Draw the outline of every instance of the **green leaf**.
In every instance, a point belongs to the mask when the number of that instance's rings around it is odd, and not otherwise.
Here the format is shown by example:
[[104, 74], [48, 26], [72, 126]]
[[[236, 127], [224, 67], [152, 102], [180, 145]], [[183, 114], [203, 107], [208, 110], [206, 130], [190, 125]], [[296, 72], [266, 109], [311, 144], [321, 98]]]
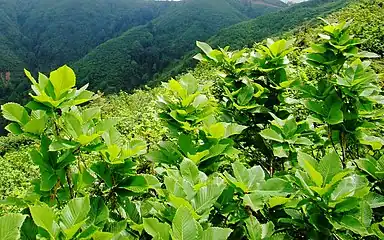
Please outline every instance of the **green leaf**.
[[106, 232], [102, 232], [99, 231], [95, 232], [92, 236], [92, 240], [112, 240], [114, 238], [115, 234], [114, 233]]
[[312, 157], [307, 154], [300, 152], [298, 154], [298, 158], [299, 164], [306, 172], [310, 177], [313, 182], [319, 187], [322, 186], [323, 182], [323, 177], [316, 169], [318, 165], [318, 163]]
[[20, 239], [20, 229], [26, 217], [26, 215], [16, 214], [13, 213], [0, 217], [0, 239], [3, 240], [16, 240]]
[[272, 129], [266, 129], [262, 131], [261, 132], [260, 134], [263, 138], [274, 141], [281, 143], [285, 142], [284, 141], [283, 137], [275, 131]]
[[243, 86], [240, 90], [237, 97], [237, 103], [241, 106], [247, 105], [252, 99], [253, 97], [254, 92], [254, 88], [252, 86], [246, 85], [247, 86]]
[[204, 230], [202, 236], [201, 240], [225, 240], [228, 238], [232, 231], [231, 229], [227, 228], [209, 227], [208, 229]]
[[84, 224], [88, 214], [90, 210], [90, 202], [89, 197], [85, 197], [83, 198], [76, 198], [69, 201], [68, 203], [61, 212], [60, 218], [61, 220], [61, 227], [66, 235], [69, 239], [73, 237], [80, 227]]
[[77, 147], [77, 144], [78, 143], [63, 139], [59, 139], [59, 140], [52, 142], [49, 147], [49, 151], [58, 151], [72, 149]]
[[129, 199], [128, 197], [121, 197], [119, 201], [120, 201], [121, 204], [120, 204], [124, 210], [127, 216], [130, 219], [134, 222], [138, 224], [140, 224], [142, 223], [142, 219], [140, 213], [140, 211], [137, 204]]
[[336, 174], [342, 171], [342, 164], [340, 159], [337, 153], [333, 152], [329, 154], [328, 154], [322, 159], [320, 161], [316, 169], [320, 172], [324, 179], [324, 183], [329, 183]]
[[109, 211], [104, 201], [101, 197], [94, 197], [90, 199], [90, 210], [88, 216], [89, 216], [88, 221], [93, 223], [93, 224], [97, 226], [102, 226], [108, 219], [109, 215]]
[[202, 229], [198, 222], [193, 218], [192, 214], [188, 208], [182, 206], [182, 207], [178, 208], [172, 222], [172, 227], [171, 234], [173, 239], [182, 240], [194, 240], [201, 239]]
[[244, 195], [243, 202], [245, 206], [249, 206], [254, 212], [258, 212], [261, 208], [262, 210], [264, 206], [264, 200], [263, 196], [257, 193], [251, 193], [253, 194], [248, 194]]
[[227, 138], [231, 136], [241, 134], [247, 127], [248, 126], [239, 125], [235, 123], [225, 123], [225, 133], [224, 137]]
[[23, 131], [30, 133], [38, 135], [42, 134], [46, 126], [47, 120], [47, 118], [45, 117], [38, 119], [33, 119], [26, 124], [23, 129], [25, 130]]
[[366, 201], [362, 201], [360, 204], [360, 220], [363, 225], [368, 228], [371, 224], [371, 222], [373, 218], [373, 214], [372, 210], [370, 206]]
[[196, 78], [191, 74], [186, 74], [182, 76], [179, 81], [180, 85], [185, 89], [188, 95], [192, 95], [193, 94], [197, 91], [198, 87], [198, 82]]
[[19, 104], [15, 103], [7, 103], [3, 105], [2, 104], [1, 108], [3, 115], [4, 118], [8, 120], [16, 122], [23, 126], [29, 121], [29, 117], [28, 112], [25, 110], [26, 109]]
[[36, 206], [31, 206], [29, 207], [33, 220], [37, 226], [38, 226], [46, 230], [50, 235], [53, 239], [56, 239], [60, 231], [59, 225], [57, 224], [56, 220], [55, 215], [52, 209], [45, 205], [34, 205]]
[[262, 229], [261, 225], [258, 220], [254, 216], [250, 216], [249, 218], [245, 220], [246, 225], [247, 235], [249, 240], [262, 240]]
[[140, 193], [147, 191], [148, 187], [148, 185], [145, 176], [141, 175], [137, 175], [135, 176], [131, 176], [123, 180], [118, 186], [122, 188], [124, 188], [130, 191]]
[[217, 59], [212, 56], [211, 57], [211, 53], [213, 50], [208, 44], [204, 42], [196, 41], [196, 43], [197, 47], [198, 47], [205, 53], [207, 57], [217, 62]]
[[357, 198], [352, 197], [348, 198], [347, 198], [343, 201], [335, 205], [335, 212], [346, 212], [351, 210], [354, 209], [359, 206], [360, 202], [361, 201]]
[[331, 107], [328, 113], [327, 120], [328, 123], [332, 125], [335, 125], [340, 123], [343, 122], [343, 113], [341, 109], [342, 104], [340, 100], [335, 102], [334, 102]]
[[195, 163], [190, 160], [185, 158], [181, 163], [180, 166], [180, 171], [184, 179], [185, 179], [191, 183], [193, 185], [194, 185], [200, 182], [199, 175], [199, 171]]
[[143, 220], [144, 230], [155, 239], [162, 240], [169, 240], [170, 236], [169, 232], [171, 228], [170, 227], [168, 224], [164, 223], [160, 223], [157, 219], [153, 218], [144, 218]]
[[74, 71], [69, 67], [65, 65], [56, 70], [51, 72], [49, 78], [54, 88], [55, 96], [59, 99], [60, 99], [61, 95], [66, 92], [70, 89], [75, 86], [76, 82], [76, 77]]
[[340, 181], [336, 188], [334, 190], [331, 195], [331, 200], [333, 201], [337, 201], [342, 199], [346, 197], [349, 197], [354, 196], [357, 191], [367, 187], [368, 185], [368, 180], [364, 177], [357, 175], [352, 175], [347, 177]]
[[219, 178], [217, 178], [205, 186], [199, 188], [192, 202], [192, 204], [195, 210], [198, 214], [203, 215], [210, 210], [222, 193], [225, 188], [225, 185], [223, 180]]
[[381, 195], [374, 192], [371, 192], [365, 197], [365, 201], [369, 204], [371, 208], [376, 208], [383, 207], [384, 205], [384, 196]]
[[21, 129], [19, 124], [15, 123], [11, 123], [9, 124], [4, 128], [8, 131], [13, 134], [18, 135], [23, 133], [23, 130]]
[[276, 206], [283, 205], [289, 201], [291, 199], [287, 198], [278, 196], [277, 196], [270, 198], [268, 201], [269, 207], [272, 208]]

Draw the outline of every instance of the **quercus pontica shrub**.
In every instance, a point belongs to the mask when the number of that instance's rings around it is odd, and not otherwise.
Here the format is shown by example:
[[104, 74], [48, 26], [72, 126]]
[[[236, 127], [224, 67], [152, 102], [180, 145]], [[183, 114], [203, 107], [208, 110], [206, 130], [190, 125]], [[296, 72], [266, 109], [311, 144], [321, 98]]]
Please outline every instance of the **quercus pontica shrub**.
[[[228, 48], [213, 49], [206, 43], [196, 42], [203, 52], [194, 58], [211, 65], [217, 72], [218, 80], [201, 82], [190, 73], [165, 83], [158, 99], [159, 116], [166, 129], [162, 142], [152, 146], [140, 139], [128, 139], [117, 130], [118, 118], [104, 118], [100, 107], [87, 104], [100, 97], [83, 87], [77, 90], [75, 73], [65, 65], [46, 76], [40, 72], [36, 80], [27, 70], [26, 74], [32, 84], [31, 102], [24, 106], [14, 103], [2, 105], [3, 116], [11, 122], [6, 128], [11, 134], [28, 136], [36, 142], [29, 152], [29, 158], [39, 167], [40, 177], [32, 181], [32, 187], [24, 198], [9, 198], [1, 203], [15, 205], [21, 209], [20, 213], [11, 213], [0, 217], [0, 239], [127, 239], [190, 240], [251, 239], [382, 239], [384, 223], [382, 211], [384, 204], [383, 188], [384, 166], [382, 152], [382, 106], [384, 100], [377, 75], [371, 68], [369, 58], [380, 57], [376, 54], [358, 50], [363, 41], [350, 35], [349, 28], [352, 22], [326, 23], [319, 39], [307, 49], [296, 48], [294, 40], [269, 40], [253, 48], [230, 52]], [[308, 71], [319, 71], [322, 77], [297, 79], [289, 59], [293, 51], [300, 53]], [[146, 158], [147, 172], [137, 168]], [[249, 147], [260, 157], [247, 154]]]

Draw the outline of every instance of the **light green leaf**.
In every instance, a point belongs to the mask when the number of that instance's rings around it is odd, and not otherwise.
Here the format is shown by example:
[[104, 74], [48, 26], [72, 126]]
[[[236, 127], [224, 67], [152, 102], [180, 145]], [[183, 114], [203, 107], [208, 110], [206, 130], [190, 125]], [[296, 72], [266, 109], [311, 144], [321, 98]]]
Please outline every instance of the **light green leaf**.
[[289, 201], [291, 199], [284, 197], [277, 196], [270, 198], [268, 201], [269, 207], [272, 208], [276, 206], [283, 205]]
[[180, 166], [180, 171], [184, 179], [185, 179], [191, 183], [193, 185], [199, 183], [199, 171], [195, 163], [190, 160], [185, 158], [181, 163]]
[[75, 86], [76, 82], [76, 77], [74, 71], [70, 68], [68, 66], [64, 65], [56, 70], [51, 72], [49, 78], [54, 88], [54, 91], [57, 99], [59, 99], [62, 94], [66, 92], [70, 89]]
[[249, 240], [262, 240], [262, 229], [261, 225], [258, 220], [254, 216], [250, 216], [249, 218], [245, 220], [246, 225], [247, 235]]
[[204, 230], [202, 236], [201, 240], [225, 240], [228, 238], [232, 231], [231, 229], [227, 228], [209, 227], [208, 229]]
[[281, 143], [285, 142], [284, 141], [283, 137], [275, 131], [272, 129], [266, 129], [262, 131], [261, 132], [260, 134], [263, 138], [274, 141]]
[[262, 210], [264, 206], [264, 200], [263, 196], [257, 193], [254, 193], [250, 194], [246, 194], [243, 199], [243, 201], [244, 205], [250, 207], [254, 212], [258, 212], [261, 208]]
[[144, 226], [144, 230], [155, 239], [162, 240], [169, 240], [170, 236], [169, 232], [171, 228], [168, 224], [164, 223], [160, 223], [157, 219], [153, 218], [144, 218], [143, 221]]
[[320, 172], [324, 179], [324, 183], [329, 183], [336, 174], [342, 171], [342, 164], [340, 159], [337, 153], [333, 152], [329, 154], [328, 154], [322, 159], [320, 161], [316, 169]]
[[0, 239], [3, 240], [16, 240], [20, 239], [20, 229], [26, 217], [26, 215], [17, 214], [11, 213], [0, 217]]
[[8, 120], [16, 122], [22, 125], [22, 126], [26, 124], [29, 120], [29, 116], [27, 111], [26, 111], [24, 107], [23, 108], [20, 104], [9, 102], [11, 103], [7, 103], [1, 106], [2, 114], [3, 112], [3, 117]]
[[31, 206], [29, 207], [33, 220], [34, 221], [36, 225], [46, 230], [50, 235], [55, 240], [58, 235], [60, 230], [59, 226], [56, 221], [55, 215], [52, 209], [45, 205], [34, 205], [36, 206]]
[[322, 186], [323, 182], [323, 177], [316, 169], [318, 165], [317, 161], [307, 154], [300, 152], [298, 154], [298, 160], [299, 164], [306, 172], [310, 177], [313, 182], [319, 187]]
[[60, 218], [62, 224], [60, 224], [66, 235], [69, 239], [73, 237], [73, 236], [84, 223], [90, 210], [90, 202], [89, 197], [85, 197], [83, 198], [77, 198], [73, 199], [70, 201], [68, 203], [61, 212]]
[[172, 227], [171, 234], [173, 239], [182, 240], [196, 240], [201, 239], [202, 229], [198, 222], [193, 218], [192, 214], [189, 209], [183, 206], [179, 208], [178, 208], [176, 212], [175, 216], [172, 222]]

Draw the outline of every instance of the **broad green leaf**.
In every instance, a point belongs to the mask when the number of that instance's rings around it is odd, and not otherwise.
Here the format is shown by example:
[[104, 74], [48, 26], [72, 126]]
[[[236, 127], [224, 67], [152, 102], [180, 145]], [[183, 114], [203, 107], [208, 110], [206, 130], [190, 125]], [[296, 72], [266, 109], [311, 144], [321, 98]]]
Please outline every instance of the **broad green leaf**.
[[69, 201], [68, 203], [61, 212], [60, 217], [61, 223], [63, 224], [60, 224], [65, 233], [68, 238], [72, 238], [72, 237], [85, 222], [85, 221], [90, 210], [90, 202], [89, 197], [86, 197], [82, 198], [76, 198]]
[[368, 180], [365, 178], [361, 176], [357, 175], [352, 175], [347, 177], [340, 181], [336, 188], [334, 190], [331, 195], [331, 200], [336, 201], [337, 201], [343, 198], [348, 197], [354, 196], [355, 193], [359, 190], [364, 188], [368, 186]]
[[332, 106], [330, 108], [329, 113], [328, 111], [327, 121], [329, 124], [334, 125], [338, 124], [342, 122], [343, 122], [343, 113], [341, 109], [342, 103], [337, 101], [338, 102], [334, 102]]
[[185, 158], [181, 163], [180, 166], [180, 171], [184, 179], [185, 179], [191, 183], [193, 185], [194, 185], [200, 182], [199, 175], [199, 171], [195, 163], [190, 160]]
[[111, 240], [113, 239], [115, 235], [114, 233], [106, 232], [96, 231], [98, 232], [95, 232], [92, 236], [92, 240]]
[[25, 110], [26, 109], [19, 104], [15, 103], [7, 103], [3, 105], [2, 104], [1, 108], [3, 115], [4, 118], [8, 120], [16, 122], [23, 126], [28, 123], [29, 119], [29, 117], [28, 112]]
[[360, 199], [352, 197], [348, 197], [350, 198], [347, 198], [343, 201], [335, 205], [335, 212], [346, 212], [351, 210], [354, 209], [359, 206], [360, 202]]
[[194, 219], [198, 219], [199, 217], [199, 216], [195, 211], [193, 207], [186, 199], [179, 197], [177, 197], [171, 194], [168, 200], [171, 205], [175, 208], [178, 209], [182, 207], [188, 209], [189, 213], [192, 214], [192, 215]]
[[198, 47], [205, 53], [207, 57], [215, 61], [216, 63], [217, 61], [217, 59], [212, 56], [211, 57], [211, 53], [213, 50], [208, 44], [204, 42], [196, 41], [196, 43], [197, 47]]
[[58, 151], [72, 149], [78, 146], [76, 142], [68, 141], [70, 140], [59, 139], [59, 140], [52, 142], [49, 147], [49, 151]]
[[169, 232], [171, 228], [168, 224], [164, 223], [160, 223], [156, 218], [144, 218], [143, 220], [144, 230], [155, 239], [162, 240], [168, 240], [170, 239], [170, 235]]
[[225, 240], [228, 238], [232, 231], [231, 229], [227, 228], [209, 227], [209, 228], [203, 231], [202, 235], [201, 240]]
[[239, 125], [235, 123], [226, 123], [225, 125], [225, 129], [226, 128], [224, 137], [227, 138], [231, 136], [241, 134], [247, 127], [248, 126]]
[[298, 154], [298, 158], [299, 164], [306, 172], [310, 177], [313, 182], [319, 187], [322, 186], [323, 182], [323, 177], [316, 169], [318, 165], [318, 163], [311, 157], [307, 154], [300, 152]]
[[369, 204], [371, 208], [376, 208], [383, 207], [384, 205], [384, 196], [381, 195], [374, 192], [371, 192], [365, 197], [365, 201]]
[[101, 225], [102, 226], [104, 222], [108, 220], [109, 215], [109, 211], [104, 201], [101, 197], [94, 197], [90, 199], [90, 210], [88, 216], [89, 216], [88, 221], [93, 223], [93, 224], [97, 226]]
[[42, 134], [44, 130], [46, 127], [47, 122], [47, 118], [45, 117], [38, 119], [33, 119], [31, 120], [23, 127], [24, 131], [30, 133], [38, 135]]
[[342, 171], [342, 164], [340, 159], [337, 153], [333, 152], [329, 154], [328, 154], [323, 158], [320, 161], [316, 169], [320, 172], [324, 179], [325, 184], [329, 183], [336, 174]]
[[59, 99], [63, 93], [67, 92], [70, 89], [75, 86], [76, 82], [76, 77], [74, 71], [70, 68], [68, 66], [64, 65], [56, 70], [51, 72], [49, 78], [54, 88], [55, 96], [56, 94], [57, 99]]
[[192, 204], [196, 212], [200, 215], [202, 215], [211, 209], [211, 208], [215, 203], [225, 188], [225, 185], [223, 180], [219, 178], [216, 180], [214, 180], [205, 186], [199, 188], [193, 200], [192, 199]]
[[278, 196], [274, 197], [273, 197], [268, 200], [269, 207], [272, 208], [276, 206], [283, 205], [289, 201], [291, 199], [287, 198]]
[[4, 128], [8, 131], [13, 134], [18, 135], [23, 133], [23, 130], [21, 129], [19, 124], [15, 123], [11, 123], [9, 124]]
[[172, 222], [172, 227], [171, 234], [173, 239], [184, 240], [196, 240], [201, 239], [202, 229], [198, 222], [193, 218], [192, 214], [188, 208], [182, 206], [182, 207], [178, 208]]
[[243, 86], [240, 90], [237, 97], [237, 103], [241, 106], [247, 105], [252, 99], [254, 94], [254, 88], [252, 86], [246, 85], [247, 86]]
[[373, 218], [373, 214], [372, 210], [370, 206], [366, 201], [362, 201], [360, 204], [360, 220], [362, 224], [366, 227], [369, 227]]
[[243, 201], [244, 205], [250, 207], [254, 212], [258, 212], [261, 208], [262, 210], [264, 206], [264, 200], [263, 196], [257, 193], [253, 193], [249, 194], [246, 194], [243, 199]]
[[0, 217], [0, 239], [3, 240], [16, 240], [20, 239], [20, 229], [26, 217], [26, 215], [24, 215], [11, 213]]
[[266, 129], [262, 131], [261, 132], [260, 134], [263, 138], [274, 141], [281, 143], [285, 142], [284, 141], [283, 137], [275, 131], [272, 129]]
[[246, 225], [247, 235], [249, 240], [262, 240], [262, 227], [258, 220], [254, 216], [250, 216], [249, 218], [245, 220]]
[[34, 205], [36, 206], [31, 206], [29, 207], [33, 220], [37, 226], [38, 226], [46, 230], [50, 235], [53, 239], [56, 239], [60, 231], [59, 225], [56, 221], [55, 215], [52, 209], [45, 205]]
[[180, 78], [179, 82], [181, 85], [186, 91], [188, 95], [194, 94], [197, 90], [198, 88], [198, 82], [196, 78], [191, 74], [185, 74]]

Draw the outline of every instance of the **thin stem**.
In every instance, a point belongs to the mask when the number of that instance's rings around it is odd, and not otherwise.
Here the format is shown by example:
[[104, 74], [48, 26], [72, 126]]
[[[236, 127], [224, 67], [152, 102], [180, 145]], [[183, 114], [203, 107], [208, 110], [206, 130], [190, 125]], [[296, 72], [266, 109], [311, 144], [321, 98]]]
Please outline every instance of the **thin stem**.
[[66, 177], [69, 188], [71, 199], [75, 198], [75, 194], [74, 192], [72, 180], [71, 176], [71, 172], [70, 167], [67, 167], [66, 172]]

